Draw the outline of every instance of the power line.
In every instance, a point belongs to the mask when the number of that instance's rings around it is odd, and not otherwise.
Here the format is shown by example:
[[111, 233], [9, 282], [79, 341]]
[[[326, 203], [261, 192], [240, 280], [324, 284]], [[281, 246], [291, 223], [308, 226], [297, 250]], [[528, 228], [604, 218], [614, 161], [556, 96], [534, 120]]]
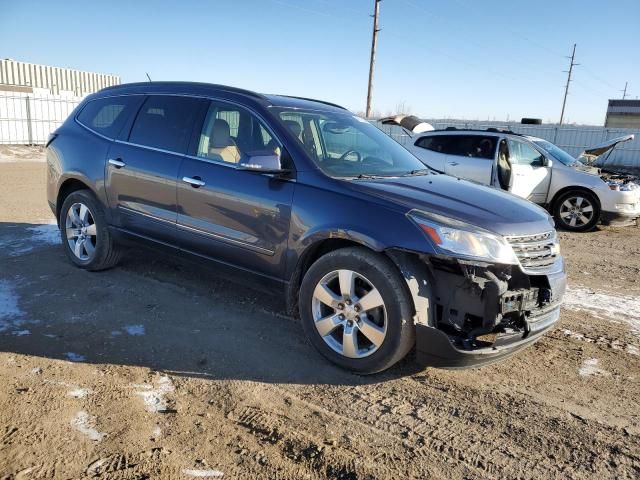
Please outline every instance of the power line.
[[373, 29], [369, 71], [367, 96], [365, 116], [369, 119], [371, 112], [371, 103], [373, 84], [373, 79], [375, 59], [377, 39], [377, 35], [380, 30], [378, 27], [379, 9], [381, 0], [374, 0]]
[[561, 116], [560, 115], [559, 125], [562, 125], [563, 120], [565, 111], [566, 101], [569, 90], [569, 85], [571, 81], [571, 78], [573, 67], [578, 65], [580, 65], [574, 62], [575, 58], [576, 45], [574, 42], [573, 51], [571, 57], [566, 57], [570, 59], [570, 64], [568, 72], [567, 70], [568, 75], [562, 107]]

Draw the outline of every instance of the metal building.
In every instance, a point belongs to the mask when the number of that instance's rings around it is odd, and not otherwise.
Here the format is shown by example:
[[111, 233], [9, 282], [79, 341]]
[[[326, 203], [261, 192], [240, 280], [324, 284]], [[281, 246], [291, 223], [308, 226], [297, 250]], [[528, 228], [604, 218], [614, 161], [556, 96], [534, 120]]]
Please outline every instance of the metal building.
[[0, 59], [0, 90], [18, 92], [30, 93], [37, 89], [47, 89], [51, 95], [65, 94], [82, 97], [106, 87], [120, 84], [120, 76], [82, 71], [67, 68], [55, 67], [17, 61], [10, 59]]
[[640, 129], [640, 100], [628, 100], [609, 100], [608, 105], [605, 123], [605, 127], [618, 128], [631, 128]]

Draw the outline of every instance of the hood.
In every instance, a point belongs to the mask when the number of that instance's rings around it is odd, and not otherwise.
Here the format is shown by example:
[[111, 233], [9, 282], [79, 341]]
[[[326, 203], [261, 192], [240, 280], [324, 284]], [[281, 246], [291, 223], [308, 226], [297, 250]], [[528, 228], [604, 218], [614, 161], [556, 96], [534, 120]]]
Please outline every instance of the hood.
[[454, 218], [502, 235], [525, 235], [542, 233], [551, 230], [551, 226], [548, 213], [539, 206], [506, 192], [449, 176], [433, 174], [420, 176], [359, 180], [349, 181], [353, 188], [363, 193], [392, 202], [409, 210], [417, 209]]
[[618, 144], [634, 140], [635, 136], [632, 134], [623, 136], [608, 140], [597, 145], [586, 149], [584, 151], [578, 158], [583, 157], [588, 161], [603, 155], [616, 147]]
[[380, 119], [380, 122], [384, 125], [393, 125], [401, 127], [410, 132], [416, 134], [434, 130], [434, 127], [430, 124], [412, 115], [397, 115]]

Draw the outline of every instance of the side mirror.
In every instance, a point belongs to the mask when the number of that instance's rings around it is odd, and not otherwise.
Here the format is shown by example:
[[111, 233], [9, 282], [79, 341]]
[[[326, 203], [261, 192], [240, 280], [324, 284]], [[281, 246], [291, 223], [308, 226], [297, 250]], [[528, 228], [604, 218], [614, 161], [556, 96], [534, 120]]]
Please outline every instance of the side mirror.
[[544, 157], [543, 162], [543, 166], [550, 168], [553, 166], [553, 163], [551, 159]]
[[279, 174], [287, 173], [290, 171], [281, 167], [280, 155], [272, 152], [250, 152], [241, 161], [239, 165], [239, 169], [242, 170], [260, 173]]

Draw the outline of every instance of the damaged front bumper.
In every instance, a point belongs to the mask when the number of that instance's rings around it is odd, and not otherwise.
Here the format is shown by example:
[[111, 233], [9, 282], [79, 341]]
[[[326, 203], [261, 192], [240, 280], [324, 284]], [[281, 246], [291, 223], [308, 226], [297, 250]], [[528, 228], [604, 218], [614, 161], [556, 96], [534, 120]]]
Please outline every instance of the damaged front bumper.
[[420, 255], [420, 261], [401, 259], [402, 255], [393, 257], [400, 266], [413, 296], [416, 307], [416, 316], [414, 320], [416, 331], [416, 360], [424, 365], [446, 368], [465, 368], [482, 366], [505, 358], [533, 343], [559, 320], [561, 302], [566, 288], [566, 277], [563, 258], [558, 256], [554, 264], [540, 271], [527, 273], [518, 265], [493, 265], [432, 256]]

